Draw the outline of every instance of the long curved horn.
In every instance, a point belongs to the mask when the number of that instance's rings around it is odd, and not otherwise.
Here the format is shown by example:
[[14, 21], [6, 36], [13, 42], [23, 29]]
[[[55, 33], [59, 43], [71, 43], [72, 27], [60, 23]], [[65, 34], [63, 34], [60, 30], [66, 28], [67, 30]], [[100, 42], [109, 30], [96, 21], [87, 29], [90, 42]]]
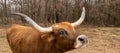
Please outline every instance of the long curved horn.
[[80, 19], [75, 22], [70, 24], [75, 27], [81, 24], [83, 21], [85, 17], [85, 8], [84, 6], [82, 10], [81, 17], [79, 18]]
[[52, 31], [52, 27], [44, 28], [40, 26], [29, 17], [27, 15], [20, 13], [13, 13], [10, 15], [17, 15], [21, 16], [30, 24], [36, 29], [41, 32], [51, 32]]

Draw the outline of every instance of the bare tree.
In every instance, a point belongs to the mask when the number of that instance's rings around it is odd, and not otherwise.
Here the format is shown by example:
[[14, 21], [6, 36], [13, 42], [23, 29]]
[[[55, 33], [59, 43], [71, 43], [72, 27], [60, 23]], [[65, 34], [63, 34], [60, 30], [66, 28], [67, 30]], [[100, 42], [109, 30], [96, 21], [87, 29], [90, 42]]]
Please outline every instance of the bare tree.
[[[119, 7], [120, 9], [120, 3], [119, 5], [120, 1], [118, 0], [86, 0], [88, 1], [84, 0], [0, 0], [0, 24], [4, 24], [3, 25], [10, 23], [26, 23], [26, 21], [24, 19], [20, 18], [9, 18], [8, 16], [10, 13], [17, 12], [23, 13], [29, 16], [34, 20], [39, 23], [58, 23], [62, 21], [66, 21], [73, 22], [77, 20], [78, 19], [79, 19], [83, 5], [84, 6], [86, 7], [86, 18], [84, 24], [99, 26], [120, 26], [120, 21], [118, 20], [120, 20], [119, 16], [120, 12]], [[19, 17], [18, 15], [17, 17]]]

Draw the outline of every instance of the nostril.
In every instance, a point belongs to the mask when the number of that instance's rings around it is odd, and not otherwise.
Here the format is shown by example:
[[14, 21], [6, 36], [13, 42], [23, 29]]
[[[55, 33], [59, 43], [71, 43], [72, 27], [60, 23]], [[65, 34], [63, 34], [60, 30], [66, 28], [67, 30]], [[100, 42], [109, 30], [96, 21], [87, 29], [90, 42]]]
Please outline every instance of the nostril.
[[81, 35], [77, 37], [77, 40], [82, 43], [87, 43], [87, 37], [85, 35]]
[[78, 38], [79, 41], [84, 41], [84, 39], [82, 38]]

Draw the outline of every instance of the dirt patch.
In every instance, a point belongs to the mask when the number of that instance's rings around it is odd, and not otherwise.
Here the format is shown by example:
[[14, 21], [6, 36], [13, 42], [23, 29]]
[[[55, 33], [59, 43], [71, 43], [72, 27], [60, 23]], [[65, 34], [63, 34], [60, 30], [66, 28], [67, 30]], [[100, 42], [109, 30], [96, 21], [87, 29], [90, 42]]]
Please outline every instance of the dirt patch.
[[[120, 53], [120, 28], [112, 28], [108, 27], [94, 28], [90, 27], [86, 28], [82, 27], [83, 28], [79, 28], [78, 31], [82, 34], [83, 34], [87, 35], [89, 39], [89, 43], [81, 48], [79, 49], [72, 50], [65, 53]], [[0, 29], [0, 53], [11, 53], [9, 46], [6, 39], [5, 29]]]

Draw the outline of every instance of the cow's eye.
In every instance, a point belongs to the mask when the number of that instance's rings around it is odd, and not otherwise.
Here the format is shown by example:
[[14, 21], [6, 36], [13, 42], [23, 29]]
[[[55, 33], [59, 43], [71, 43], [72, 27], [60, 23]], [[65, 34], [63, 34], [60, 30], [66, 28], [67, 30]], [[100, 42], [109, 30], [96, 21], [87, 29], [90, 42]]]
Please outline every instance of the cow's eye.
[[65, 32], [64, 31], [60, 31], [59, 33], [60, 35], [64, 35]]

